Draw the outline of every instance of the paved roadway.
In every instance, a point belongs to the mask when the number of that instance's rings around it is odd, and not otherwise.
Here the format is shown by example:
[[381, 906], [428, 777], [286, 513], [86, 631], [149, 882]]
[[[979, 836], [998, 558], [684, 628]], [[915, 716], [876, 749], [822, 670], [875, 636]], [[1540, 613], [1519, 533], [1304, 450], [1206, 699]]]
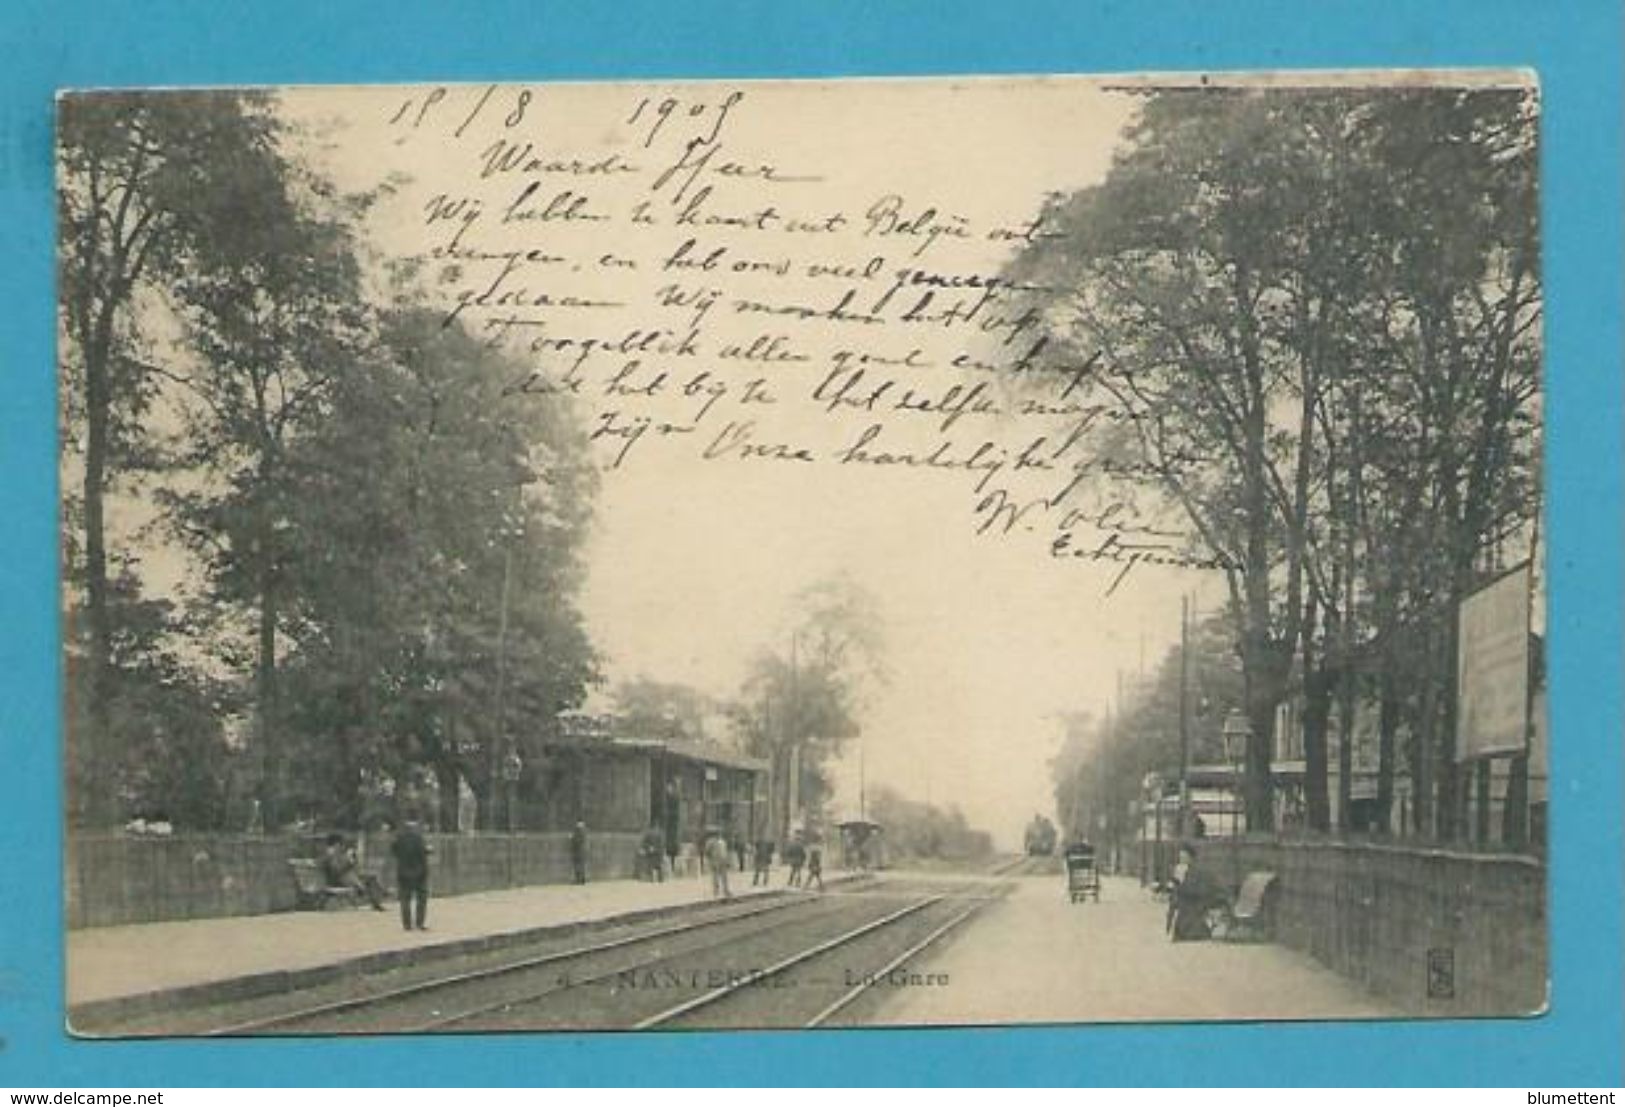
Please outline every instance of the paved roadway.
[[1130, 878], [1105, 877], [1099, 903], [1069, 904], [1060, 874], [1018, 877], [1008, 898], [991, 905], [945, 946], [909, 969], [940, 978], [883, 988], [873, 1010], [864, 1011], [864, 1023], [919, 1025], [1094, 1021], [1304, 1019], [1393, 1017], [1399, 1013], [1302, 954], [1268, 943], [1168, 942], [1163, 930], [1165, 906]]

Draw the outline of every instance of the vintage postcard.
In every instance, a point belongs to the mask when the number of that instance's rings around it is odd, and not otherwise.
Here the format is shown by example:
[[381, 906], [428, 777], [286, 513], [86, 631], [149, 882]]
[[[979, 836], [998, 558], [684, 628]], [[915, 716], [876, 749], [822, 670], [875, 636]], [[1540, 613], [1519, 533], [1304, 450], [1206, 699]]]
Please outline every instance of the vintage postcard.
[[1527, 73], [1445, 71], [753, 82], [438, 85], [67, 92], [58, 99], [59, 337], [68, 794], [66, 985], [72, 1031], [93, 1037], [1527, 1016], [1546, 1006], [1546, 767], [1538, 88]]

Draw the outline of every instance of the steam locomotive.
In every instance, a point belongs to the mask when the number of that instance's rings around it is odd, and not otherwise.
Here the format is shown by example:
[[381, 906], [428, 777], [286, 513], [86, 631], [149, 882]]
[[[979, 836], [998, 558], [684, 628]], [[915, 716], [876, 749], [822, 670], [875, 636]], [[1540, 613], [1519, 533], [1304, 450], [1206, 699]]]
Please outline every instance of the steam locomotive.
[[1057, 845], [1058, 833], [1054, 824], [1046, 817], [1038, 814], [1029, 824], [1025, 832], [1025, 851], [1030, 856], [1048, 856], [1053, 854]]

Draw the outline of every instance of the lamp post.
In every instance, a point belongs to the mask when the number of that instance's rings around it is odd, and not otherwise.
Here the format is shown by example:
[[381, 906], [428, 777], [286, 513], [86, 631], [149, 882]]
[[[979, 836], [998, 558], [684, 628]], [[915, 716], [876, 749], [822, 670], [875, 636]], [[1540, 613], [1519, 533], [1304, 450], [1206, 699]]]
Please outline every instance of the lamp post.
[[1242, 710], [1232, 708], [1224, 720], [1221, 732], [1226, 754], [1232, 768], [1232, 818], [1231, 851], [1235, 870], [1239, 874], [1240, 859], [1239, 855], [1240, 841], [1242, 794], [1241, 779], [1242, 767], [1252, 730], [1250, 723]]
[[[1151, 843], [1149, 867], [1150, 871], [1150, 880], [1154, 890], [1161, 885], [1160, 870], [1162, 835], [1162, 800], [1164, 788], [1162, 777], [1155, 772], [1146, 774], [1142, 782], [1153, 816], [1154, 838]], [[1141, 833], [1143, 837], [1144, 829], [1142, 821]]]
[[1144, 887], [1146, 883], [1145, 864], [1144, 810], [1140, 798], [1130, 799], [1128, 806], [1128, 818], [1132, 836], [1131, 841], [1137, 839], [1139, 843], [1138, 858], [1138, 872], [1140, 885]]
[[1240, 824], [1241, 776], [1245, 756], [1252, 729], [1246, 716], [1240, 709], [1231, 709], [1224, 721], [1221, 732], [1227, 758], [1232, 764], [1232, 836], [1239, 836]]
[[[490, 762], [493, 791], [497, 777], [506, 780], [507, 764], [497, 759], [505, 752], [509, 758], [517, 756], [507, 733], [505, 705], [508, 636], [513, 572], [514, 547], [524, 537], [523, 486], [522, 482], [513, 486], [514, 505], [505, 514], [493, 542], [500, 542], [503, 550], [503, 567], [499, 605], [496, 684], [494, 701], [495, 731], [490, 752]], [[510, 788], [507, 824], [512, 828], [511, 793]], [[497, 818], [490, 819], [490, 829], [498, 829]]]

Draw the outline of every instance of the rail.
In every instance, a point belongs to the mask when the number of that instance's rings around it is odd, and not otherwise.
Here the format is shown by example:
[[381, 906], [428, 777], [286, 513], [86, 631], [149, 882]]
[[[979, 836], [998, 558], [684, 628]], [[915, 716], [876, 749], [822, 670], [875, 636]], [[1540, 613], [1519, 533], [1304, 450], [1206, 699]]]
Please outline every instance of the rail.
[[857, 939], [925, 909], [947, 898], [940, 894], [925, 898], [788, 957], [765, 969], [755, 972], [641, 1020], [633, 1025], [634, 1030], [650, 1029], [712, 1004], [749, 986], [754, 986], [808, 960], [849, 944]]
[[[808, 902], [800, 899], [789, 899], [676, 924], [633, 935], [552, 952], [484, 968], [448, 974], [364, 995], [323, 1002], [211, 1029], [203, 1036], [228, 1037], [275, 1032], [318, 1018], [341, 1015], [469, 984], [477, 984], [606, 952], [610, 952], [781, 911]], [[484, 1007], [479, 1011], [467, 1011], [430, 1020], [412, 1030], [436, 1029], [484, 1012]]]

